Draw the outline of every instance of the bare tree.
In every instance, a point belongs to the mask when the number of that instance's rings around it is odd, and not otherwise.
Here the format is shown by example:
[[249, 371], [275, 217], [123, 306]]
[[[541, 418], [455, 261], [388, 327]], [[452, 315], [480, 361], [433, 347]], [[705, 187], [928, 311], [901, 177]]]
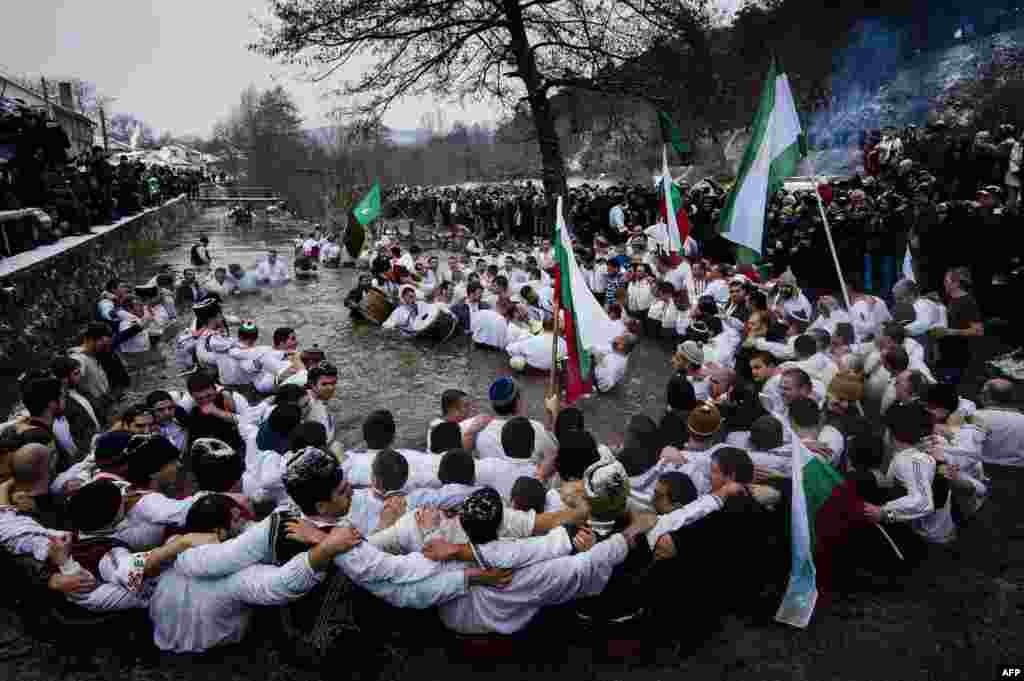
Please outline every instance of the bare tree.
[[290, 65], [309, 68], [312, 80], [325, 81], [357, 57], [371, 57], [373, 62], [357, 80], [343, 83], [335, 93], [353, 102], [348, 112], [378, 117], [402, 97], [428, 94], [455, 99], [488, 97], [508, 105], [524, 100], [528, 104], [541, 156], [544, 187], [551, 194], [566, 194], [565, 167], [562, 148], [549, 97], [561, 88], [574, 87], [623, 94], [637, 94], [634, 83], [619, 77], [622, 67], [638, 59], [668, 24], [647, 10], [652, 4], [679, 4], [679, 0], [274, 0], [271, 5], [272, 18], [261, 24], [261, 37], [252, 47], [257, 52]]

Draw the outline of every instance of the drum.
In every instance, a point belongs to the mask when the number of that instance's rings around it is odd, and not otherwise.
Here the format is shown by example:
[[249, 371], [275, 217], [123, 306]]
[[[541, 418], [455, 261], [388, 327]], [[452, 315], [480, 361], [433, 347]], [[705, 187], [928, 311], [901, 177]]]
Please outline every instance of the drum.
[[423, 310], [413, 322], [412, 326], [417, 338], [440, 342], [444, 342], [453, 336], [457, 327], [457, 320], [451, 313], [439, 306], [420, 306]]
[[367, 320], [375, 323], [381, 325], [388, 319], [395, 307], [390, 301], [385, 293], [375, 288], [370, 288], [367, 292], [360, 306], [364, 316]]

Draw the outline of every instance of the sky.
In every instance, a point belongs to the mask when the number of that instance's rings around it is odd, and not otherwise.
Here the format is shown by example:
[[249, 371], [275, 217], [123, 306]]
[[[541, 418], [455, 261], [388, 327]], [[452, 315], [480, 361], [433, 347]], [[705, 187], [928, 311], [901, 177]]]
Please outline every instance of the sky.
[[[113, 98], [112, 112], [133, 114], [159, 131], [208, 136], [215, 122], [227, 116], [238, 101], [240, 93], [251, 84], [261, 89], [282, 84], [297, 102], [307, 128], [330, 124], [331, 104], [322, 100], [323, 87], [301, 82], [279, 66], [245, 48], [256, 36], [253, 18], [264, 14], [266, 3], [261, 0], [15, 0], [19, 6], [0, 42], [0, 70], [17, 75], [62, 78], [75, 77], [95, 83], [100, 93]], [[441, 110], [448, 125], [457, 120], [492, 124], [503, 112], [488, 102], [449, 103], [430, 99], [409, 99], [396, 104], [385, 116], [384, 124], [397, 129], [415, 129], [424, 113]], [[359, 65], [352, 65], [335, 76], [341, 80], [358, 78]], [[727, 0], [722, 4], [735, 5], [740, 0]]]

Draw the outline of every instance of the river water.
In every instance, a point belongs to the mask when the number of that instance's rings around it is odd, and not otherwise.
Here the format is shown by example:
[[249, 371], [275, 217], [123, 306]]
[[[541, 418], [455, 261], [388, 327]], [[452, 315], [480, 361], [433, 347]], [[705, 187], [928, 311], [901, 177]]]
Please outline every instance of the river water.
[[[426, 425], [440, 413], [440, 395], [445, 389], [460, 388], [472, 396], [479, 411], [488, 410], [487, 390], [496, 377], [513, 374], [505, 354], [478, 350], [463, 337], [439, 345], [397, 338], [366, 322], [353, 322], [342, 301], [357, 279], [356, 269], [322, 269], [319, 279], [295, 281], [282, 288], [233, 297], [224, 304], [225, 313], [258, 322], [261, 344], [270, 344], [274, 328], [288, 326], [295, 328], [302, 349], [318, 344], [339, 370], [339, 384], [331, 408], [338, 424], [337, 438], [348, 447], [361, 442], [361, 422], [371, 410], [383, 408], [391, 410], [398, 426], [397, 445], [418, 448], [425, 446]], [[239, 263], [248, 270], [264, 258], [267, 248], [276, 248], [286, 259], [291, 257], [294, 236], [310, 229], [308, 224], [255, 217], [252, 227], [231, 225], [224, 209], [209, 209], [162, 244], [158, 253], [140, 262], [140, 281], [145, 281], [166, 263], [179, 272], [188, 266], [189, 248], [202, 236], [208, 237], [215, 266]], [[600, 442], [619, 443], [630, 416], [642, 412], [658, 420], [664, 411], [665, 386], [671, 373], [668, 349], [644, 338], [634, 351], [626, 378], [611, 394], [580, 400], [587, 427]], [[157, 388], [184, 389], [184, 379], [177, 376], [171, 343], [161, 348], [165, 363], [147, 366], [135, 374], [126, 405]], [[528, 416], [543, 420], [544, 378], [515, 375], [525, 395], [525, 405]]]

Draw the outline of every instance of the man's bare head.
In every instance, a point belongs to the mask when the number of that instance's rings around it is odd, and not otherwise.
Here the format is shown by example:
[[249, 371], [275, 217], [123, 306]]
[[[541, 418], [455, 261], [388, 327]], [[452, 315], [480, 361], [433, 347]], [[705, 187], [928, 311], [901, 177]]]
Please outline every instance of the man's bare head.
[[33, 443], [24, 445], [11, 454], [11, 470], [15, 489], [31, 496], [37, 496], [46, 494], [49, 488], [50, 449], [45, 445]]

